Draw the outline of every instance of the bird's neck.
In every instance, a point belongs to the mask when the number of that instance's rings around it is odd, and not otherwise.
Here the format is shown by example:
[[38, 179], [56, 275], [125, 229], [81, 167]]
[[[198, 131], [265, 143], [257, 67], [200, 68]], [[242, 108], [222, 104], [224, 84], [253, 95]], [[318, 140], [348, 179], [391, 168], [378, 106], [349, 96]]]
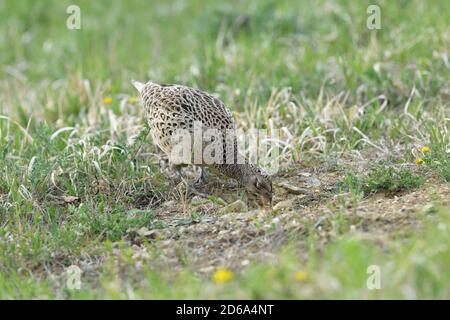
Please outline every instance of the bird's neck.
[[246, 161], [245, 163], [241, 164], [215, 164], [214, 166], [218, 172], [230, 178], [236, 179], [241, 185], [245, 185], [248, 181], [250, 177], [258, 171], [258, 169], [255, 165], [251, 164]]

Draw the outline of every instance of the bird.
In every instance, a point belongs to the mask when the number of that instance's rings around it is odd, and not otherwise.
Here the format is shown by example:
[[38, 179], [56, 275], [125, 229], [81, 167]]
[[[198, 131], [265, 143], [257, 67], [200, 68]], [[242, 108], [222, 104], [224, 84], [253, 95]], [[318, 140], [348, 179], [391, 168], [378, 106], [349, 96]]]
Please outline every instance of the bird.
[[200, 163], [201, 172], [194, 185], [201, 184], [205, 179], [203, 167], [210, 167], [220, 174], [236, 180], [245, 189], [248, 203], [255, 204], [261, 207], [272, 207], [272, 181], [270, 175], [258, 166], [249, 162], [237, 148], [236, 125], [232, 114], [222, 101], [213, 95], [201, 90], [183, 85], [175, 84], [159, 84], [151, 82], [143, 83], [132, 79], [133, 86], [139, 91], [144, 109], [144, 116], [148, 124], [153, 141], [169, 158], [169, 162], [172, 168], [179, 170], [180, 166], [189, 165], [192, 158], [182, 163], [171, 161], [171, 156], [176, 147], [173, 138], [177, 131], [188, 133], [190, 137], [194, 137], [190, 143], [200, 145], [204, 148], [205, 142], [202, 136], [196, 138], [195, 131], [199, 127], [203, 133], [208, 130], [218, 133], [217, 138], [212, 138], [210, 142], [222, 142], [216, 151], [212, 152], [214, 161], [203, 161], [203, 154]]

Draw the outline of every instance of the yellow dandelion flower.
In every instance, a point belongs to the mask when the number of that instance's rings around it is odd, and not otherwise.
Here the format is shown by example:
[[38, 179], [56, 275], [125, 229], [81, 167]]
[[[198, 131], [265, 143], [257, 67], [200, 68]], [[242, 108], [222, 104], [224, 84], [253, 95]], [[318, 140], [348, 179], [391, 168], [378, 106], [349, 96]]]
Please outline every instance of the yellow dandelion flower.
[[234, 277], [234, 273], [230, 270], [226, 268], [220, 268], [218, 269], [217, 269], [213, 276], [213, 281], [218, 284], [220, 284], [231, 281]]
[[134, 103], [138, 101], [140, 99], [138, 97], [132, 96], [131, 97], [130, 96], [128, 100], [129, 102], [130, 103]]
[[421, 158], [417, 158], [415, 161], [416, 164], [418, 165], [422, 165], [424, 162], [425, 161]]
[[421, 150], [423, 153], [427, 153], [430, 152], [430, 148], [427, 146], [423, 146], [421, 149]]
[[295, 271], [294, 277], [296, 281], [302, 282], [306, 281], [307, 277], [307, 273], [304, 271], [297, 271], [296, 273]]
[[106, 104], [111, 104], [113, 101], [114, 100], [110, 97], [104, 97], [103, 99], [103, 103]]

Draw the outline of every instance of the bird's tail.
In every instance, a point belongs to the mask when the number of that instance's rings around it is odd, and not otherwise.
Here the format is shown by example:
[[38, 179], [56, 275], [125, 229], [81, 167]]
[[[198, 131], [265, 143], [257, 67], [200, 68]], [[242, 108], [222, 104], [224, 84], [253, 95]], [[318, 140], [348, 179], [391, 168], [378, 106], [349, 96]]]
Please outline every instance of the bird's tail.
[[133, 79], [132, 81], [131, 81], [134, 87], [135, 87], [140, 93], [143, 88], [144, 88], [145, 84], [141, 82], [137, 81]]

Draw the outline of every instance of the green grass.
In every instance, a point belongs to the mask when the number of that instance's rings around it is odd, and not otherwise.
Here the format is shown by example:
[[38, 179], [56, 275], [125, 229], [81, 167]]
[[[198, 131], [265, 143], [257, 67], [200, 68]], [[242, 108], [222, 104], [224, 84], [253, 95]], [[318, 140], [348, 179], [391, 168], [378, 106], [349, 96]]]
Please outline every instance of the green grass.
[[[296, 234], [275, 264], [253, 262], [236, 272], [235, 280], [220, 286], [190, 266], [188, 254], [179, 270], [171, 270], [157, 265], [164, 252], [157, 252], [147, 240], [143, 243], [156, 265], [138, 265], [128, 236], [141, 228], [166, 229], [154, 211], [177, 191], [162, 172], [156, 148], [151, 143], [131, 79], [169, 83], [181, 83], [217, 93], [236, 116], [239, 128], [283, 128], [279, 141], [286, 147], [281, 154], [284, 166], [293, 171], [306, 161], [312, 166], [358, 154], [370, 163], [368, 171], [360, 173], [350, 161], [344, 162], [346, 174], [338, 191], [350, 191], [358, 203], [381, 191], [398, 195], [450, 181], [450, 90], [448, 55], [450, 1], [380, 1], [382, 30], [366, 29], [366, 7], [374, 1], [280, 1], [270, 0], [221, 2], [179, 1], [168, 3], [157, 1], [76, 1], [81, 8], [82, 30], [66, 29], [66, 7], [74, 1], [0, 1], [0, 298], [395, 298], [449, 298], [448, 209], [436, 209], [440, 214], [423, 214], [419, 225], [428, 225], [427, 231], [405, 230], [405, 236], [388, 235], [385, 248], [352, 234], [352, 212], [333, 208], [335, 215], [328, 217], [334, 236], [324, 243], [319, 230], [307, 224], [308, 234]], [[87, 261], [96, 267], [84, 272], [82, 291], [70, 291], [65, 286], [64, 269]], [[369, 291], [365, 285], [367, 265], [379, 264], [382, 274], [382, 290]], [[308, 275], [304, 282], [293, 281], [293, 273], [302, 270]], [[193, 210], [185, 224], [198, 220], [202, 213]], [[211, 202], [223, 206], [223, 200], [212, 195]], [[112, 104], [102, 102], [105, 97], [112, 97]], [[424, 153], [419, 149], [428, 145], [431, 151]], [[414, 164], [417, 158], [423, 159], [423, 165]], [[388, 164], [377, 164], [381, 156]]]
[[345, 190], [350, 191], [354, 197], [361, 198], [380, 192], [384, 192], [390, 194], [395, 194], [417, 188], [424, 184], [425, 180], [423, 177], [415, 174], [410, 169], [404, 168], [396, 169], [385, 164], [381, 163], [373, 167], [364, 177], [359, 177], [350, 172], [341, 183], [341, 187]]
[[[447, 284], [450, 279], [447, 271], [450, 260], [449, 238], [450, 212], [438, 207], [423, 213], [421, 218], [426, 226], [423, 231], [413, 237], [406, 245], [399, 247], [393, 245], [383, 250], [369, 242], [361, 239], [358, 234], [351, 236], [343, 236], [325, 247], [319, 255], [312, 245], [309, 250], [310, 259], [307, 263], [297, 260], [295, 247], [289, 246], [282, 252], [276, 262], [264, 264], [251, 264], [243, 272], [236, 274], [229, 282], [218, 284], [211, 279], [194, 276], [190, 271], [178, 272], [170, 275], [157, 272], [147, 265], [143, 265], [137, 274], [134, 265], [137, 261], [132, 256], [132, 251], [124, 246], [118, 255], [105, 262], [100, 278], [94, 288], [84, 283], [81, 290], [72, 290], [58, 287], [60, 279], [41, 279], [12, 270], [6, 279], [4, 274], [0, 274], [0, 288], [3, 298], [65, 298], [88, 299], [106, 298], [111, 299], [147, 298], [156, 299], [226, 298], [257, 299], [292, 299], [315, 298], [365, 299], [378, 298], [396, 299], [400, 298], [415, 299], [447, 299], [450, 294]], [[369, 266], [376, 266], [380, 271], [380, 287], [371, 289], [367, 285], [369, 277], [373, 274]], [[303, 273], [301, 279], [295, 275], [299, 272]], [[106, 246], [106, 250], [113, 251], [112, 247]], [[89, 277], [82, 274], [82, 281]], [[117, 267], [119, 259], [121, 267]]]

